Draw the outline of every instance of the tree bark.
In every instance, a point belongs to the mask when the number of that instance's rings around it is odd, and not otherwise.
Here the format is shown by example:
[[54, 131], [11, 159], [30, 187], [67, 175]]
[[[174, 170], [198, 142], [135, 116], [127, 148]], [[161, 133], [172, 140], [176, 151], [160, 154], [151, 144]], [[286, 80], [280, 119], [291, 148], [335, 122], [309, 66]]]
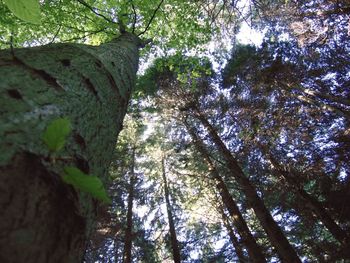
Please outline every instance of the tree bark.
[[132, 216], [133, 212], [134, 190], [135, 185], [136, 181], [135, 168], [135, 148], [133, 148], [132, 151], [132, 161], [131, 166], [130, 179], [128, 193], [128, 197], [127, 218], [127, 224], [125, 234], [124, 242], [123, 261], [125, 263], [130, 263], [132, 262], [131, 253], [132, 249], [133, 229], [133, 221]]
[[237, 162], [223, 142], [212, 125], [208, 121], [204, 115], [197, 108], [196, 113], [196, 117], [208, 131], [211, 138], [218, 149], [222, 154], [226, 162], [227, 167], [232, 175], [240, 186], [245, 195], [247, 200], [254, 211], [262, 227], [264, 228], [271, 243], [276, 249], [277, 253], [283, 262], [288, 262], [292, 263], [301, 262], [296, 252], [289, 242], [280, 228], [266, 207], [262, 199], [258, 195], [254, 186], [244, 174]]
[[197, 149], [200, 153], [204, 159], [210, 171], [213, 178], [216, 182], [216, 186], [222, 199], [223, 204], [225, 205], [231, 217], [238, 232], [242, 239], [242, 241], [246, 247], [249, 255], [250, 260], [253, 262], [266, 262], [265, 257], [261, 249], [257, 244], [255, 239], [251, 233], [236, 203], [232, 197], [226, 185], [215, 166], [211, 159], [209, 154], [205, 147], [196, 134], [186, 122], [185, 124], [186, 128], [192, 139]]
[[166, 202], [167, 213], [169, 225], [170, 235], [171, 239], [171, 243], [173, 255], [173, 259], [175, 263], [181, 263], [181, 256], [178, 242], [175, 227], [172, 211], [170, 200], [170, 194], [167, 181], [165, 167], [165, 159], [166, 158], [162, 157], [162, 173], [164, 188], [164, 194]]
[[[105, 181], [118, 134], [122, 127], [122, 123], [135, 80], [139, 57], [138, 52], [141, 41], [132, 34], [127, 33], [110, 42], [97, 47], [75, 44], [53, 44], [41, 47], [18, 49], [0, 52], [0, 150], [0, 261], [9, 263], [80, 262], [85, 248], [85, 242], [93, 228], [97, 202], [90, 195], [81, 193], [69, 185], [63, 183], [60, 176], [64, 166], [75, 166], [84, 172], [98, 176]], [[56, 158], [51, 158], [48, 150], [42, 139], [44, 131], [50, 122], [61, 117], [69, 118], [72, 126], [72, 131], [63, 150], [56, 154]]]

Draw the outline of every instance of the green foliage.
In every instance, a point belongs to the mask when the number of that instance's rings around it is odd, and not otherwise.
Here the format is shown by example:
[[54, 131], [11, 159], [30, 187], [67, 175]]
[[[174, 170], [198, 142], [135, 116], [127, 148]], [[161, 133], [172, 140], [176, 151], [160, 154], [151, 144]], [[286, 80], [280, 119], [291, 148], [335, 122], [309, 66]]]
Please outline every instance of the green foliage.
[[232, 54], [232, 58], [228, 61], [228, 63], [222, 73], [223, 79], [223, 86], [226, 87], [235, 84], [237, 77], [236, 79], [236, 74], [242, 74], [245, 70], [246, 65], [250, 62], [254, 62], [258, 63], [258, 57], [256, 49], [254, 46], [246, 45], [237, 45], [234, 50]]
[[66, 174], [62, 176], [63, 181], [68, 184], [72, 185], [77, 189], [90, 194], [91, 195], [95, 198], [106, 203], [111, 203], [111, 201], [106, 192], [102, 182], [101, 181], [98, 177], [90, 175], [88, 175], [82, 172], [82, 171], [75, 167], [65, 167], [64, 169], [65, 173]]
[[10, 10], [19, 18], [27, 22], [38, 24], [40, 23], [40, 8], [39, 1], [37, 0], [4, 0], [5, 3]]
[[62, 149], [65, 145], [67, 136], [70, 134], [71, 130], [71, 124], [69, 119], [65, 118], [58, 118], [60, 119], [56, 119], [49, 124], [45, 131], [43, 135], [43, 140], [51, 152], [56, 152]]
[[186, 56], [179, 53], [172, 56], [156, 59], [154, 62], [138, 80], [136, 88], [136, 91], [140, 96], [145, 95], [154, 95], [158, 89], [158, 84], [164, 87], [168, 85], [164, 82], [166, 81], [171, 87], [170, 83], [177, 82], [181, 87], [186, 89], [189, 91], [196, 91], [196, 89], [202, 89], [208, 84], [208, 80], [213, 76], [213, 72], [211, 62], [206, 58], [202, 58], [194, 56]]

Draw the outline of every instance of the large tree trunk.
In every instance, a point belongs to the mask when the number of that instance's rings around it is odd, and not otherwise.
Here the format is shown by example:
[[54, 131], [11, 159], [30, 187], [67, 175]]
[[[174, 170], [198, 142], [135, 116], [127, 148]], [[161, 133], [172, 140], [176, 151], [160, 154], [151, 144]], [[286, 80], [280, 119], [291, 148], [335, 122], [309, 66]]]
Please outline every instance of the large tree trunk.
[[173, 259], [175, 263], [181, 263], [181, 256], [178, 242], [176, 232], [174, 220], [170, 201], [170, 194], [166, 176], [165, 165], [165, 159], [163, 156], [162, 161], [162, 173], [164, 188], [164, 194], [166, 202], [167, 213], [169, 225], [170, 234], [172, 250], [173, 254]]
[[127, 218], [127, 222], [124, 241], [123, 262], [126, 263], [130, 263], [132, 262], [131, 253], [132, 249], [133, 229], [133, 216], [132, 218], [133, 213], [134, 191], [136, 181], [135, 168], [135, 148], [133, 148], [132, 151], [132, 159], [131, 164], [130, 179], [128, 189], [128, 197]]
[[227, 167], [241, 188], [247, 200], [254, 211], [261, 225], [264, 229], [271, 243], [276, 249], [276, 251], [283, 262], [287, 262], [294, 263], [301, 262], [296, 252], [289, 242], [280, 228], [266, 207], [262, 199], [258, 195], [254, 186], [244, 174], [237, 162], [223, 142], [212, 125], [209, 122], [203, 114], [198, 109], [196, 112], [196, 116], [208, 131], [210, 136], [214, 143], [225, 159]]
[[[79, 192], [61, 181], [62, 167], [67, 165], [79, 167], [83, 172], [99, 176], [104, 182], [118, 134], [122, 127], [122, 123], [134, 83], [138, 64], [138, 48], [141, 44], [138, 38], [126, 32], [115, 40], [97, 47], [75, 44], [54, 44], [40, 47], [0, 52], [0, 139], [0, 262], [12, 263], [80, 262], [85, 248], [85, 242], [93, 228], [97, 202], [88, 195]], [[49, 152], [42, 140], [42, 136], [49, 123], [60, 117], [70, 118], [72, 126], [72, 133], [62, 151], [56, 154], [56, 159], [49, 158]]]
[[185, 121], [185, 125], [197, 149], [202, 156], [208, 167], [214, 180], [216, 181], [216, 187], [222, 199], [223, 203], [229, 212], [230, 216], [231, 217], [238, 232], [242, 239], [243, 244], [246, 246], [249, 256], [250, 260], [253, 262], [257, 262], [261, 263], [266, 262], [265, 257], [261, 249], [258, 245], [241, 213], [236, 203], [232, 197], [225, 183], [221, 177], [219, 173], [211, 159], [209, 154], [207, 150], [196, 134]]

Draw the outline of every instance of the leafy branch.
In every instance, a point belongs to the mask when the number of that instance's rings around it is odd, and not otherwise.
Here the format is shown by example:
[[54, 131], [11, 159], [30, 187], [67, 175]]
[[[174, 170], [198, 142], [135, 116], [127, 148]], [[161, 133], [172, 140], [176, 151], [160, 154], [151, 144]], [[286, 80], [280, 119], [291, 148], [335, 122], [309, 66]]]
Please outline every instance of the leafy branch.
[[137, 35], [139, 36], [145, 33], [146, 33], [150, 26], [152, 22], [156, 15], [156, 14], [160, 8], [164, 1], [165, 0], [161, 0], [154, 12], [150, 20], [149, 20], [147, 25], [145, 29], [140, 33]]

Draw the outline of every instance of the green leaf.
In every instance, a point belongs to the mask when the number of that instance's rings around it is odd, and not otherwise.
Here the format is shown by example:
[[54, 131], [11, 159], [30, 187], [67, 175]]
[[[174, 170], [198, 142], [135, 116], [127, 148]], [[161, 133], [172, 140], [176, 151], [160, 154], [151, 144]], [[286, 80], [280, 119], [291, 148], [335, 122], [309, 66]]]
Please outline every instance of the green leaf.
[[40, 24], [40, 7], [39, 0], [4, 0], [5, 3], [10, 10], [19, 18], [27, 22], [30, 22], [36, 24]]
[[82, 171], [75, 167], [65, 167], [64, 170], [66, 174], [62, 177], [63, 181], [68, 184], [72, 185], [76, 188], [82, 191], [90, 194], [95, 198], [102, 201], [107, 203], [111, 203], [111, 201], [106, 192], [102, 182], [101, 181], [98, 177], [90, 175], [88, 175], [82, 172]]
[[43, 135], [43, 140], [48, 147], [50, 151], [54, 152], [59, 150], [62, 149], [66, 142], [66, 137], [70, 134], [71, 130], [71, 125], [69, 119], [65, 118], [60, 118], [51, 122], [46, 129]]

